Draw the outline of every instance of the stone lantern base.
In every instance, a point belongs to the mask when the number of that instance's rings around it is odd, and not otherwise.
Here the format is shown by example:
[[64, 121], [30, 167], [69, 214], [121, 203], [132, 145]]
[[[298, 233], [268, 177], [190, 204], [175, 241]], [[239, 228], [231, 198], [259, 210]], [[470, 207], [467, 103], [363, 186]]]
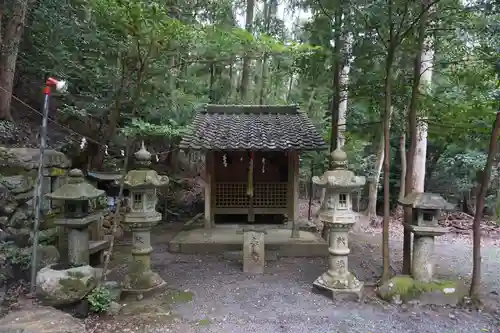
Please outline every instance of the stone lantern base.
[[166, 286], [166, 282], [156, 273], [147, 268], [145, 269], [141, 263], [135, 262], [130, 268], [128, 273], [122, 281], [122, 289], [124, 293], [129, 294], [136, 295], [139, 299], [146, 295], [150, 294], [151, 292], [160, 290]]
[[150, 239], [151, 228], [162, 218], [160, 213], [155, 212], [154, 214], [138, 214], [130, 213], [125, 216], [124, 224], [129, 226], [132, 232], [132, 247], [131, 252], [133, 260], [128, 269], [127, 274], [122, 281], [122, 290], [127, 294], [134, 294], [140, 299], [151, 292], [156, 291], [166, 285], [165, 281], [156, 273], [152, 271], [150, 254], [153, 252]]
[[331, 292], [333, 300], [334, 299], [342, 295], [351, 295], [356, 296], [357, 300], [361, 300], [363, 295], [364, 284], [358, 280], [352, 273], [348, 272], [342, 275], [336, 274], [330, 274], [329, 272], [325, 272], [320, 276], [313, 282], [313, 286], [321, 290]]

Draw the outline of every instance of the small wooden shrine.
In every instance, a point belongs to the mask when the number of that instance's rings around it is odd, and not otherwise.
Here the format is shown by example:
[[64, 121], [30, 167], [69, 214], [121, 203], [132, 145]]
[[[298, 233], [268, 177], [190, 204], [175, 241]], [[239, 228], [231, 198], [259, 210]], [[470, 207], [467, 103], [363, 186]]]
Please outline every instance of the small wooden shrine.
[[297, 106], [276, 106], [206, 105], [195, 117], [189, 133], [181, 140], [180, 149], [201, 151], [205, 155], [206, 167], [205, 180], [207, 184], [205, 191], [205, 227], [209, 228], [214, 226], [216, 215], [247, 215], [249, 224], [255, 221], [255, 215], [287, 215], [288, 227], [292, 227], [298, 217], [299, 153], [306, 150], [322, 150], [328, 148], [323, 139], [305, 113], [301, 112]]

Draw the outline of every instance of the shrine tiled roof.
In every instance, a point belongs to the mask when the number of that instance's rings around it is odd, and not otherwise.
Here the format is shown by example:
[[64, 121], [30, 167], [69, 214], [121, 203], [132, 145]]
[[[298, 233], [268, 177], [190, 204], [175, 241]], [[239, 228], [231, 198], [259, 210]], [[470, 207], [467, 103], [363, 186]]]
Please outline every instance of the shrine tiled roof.
[[180, 144], [180, 149], [209, 150], [264, 150], [271, 151], [294, 150], [321, 150], [329, 148], [307, 115], [299, 110], [297, 106], [267, 106], [263, 105], [253, 106], [227, 105], [206, 105], [204, 109], [196, 114], [190, 128], [189, 134], [184, 136]]

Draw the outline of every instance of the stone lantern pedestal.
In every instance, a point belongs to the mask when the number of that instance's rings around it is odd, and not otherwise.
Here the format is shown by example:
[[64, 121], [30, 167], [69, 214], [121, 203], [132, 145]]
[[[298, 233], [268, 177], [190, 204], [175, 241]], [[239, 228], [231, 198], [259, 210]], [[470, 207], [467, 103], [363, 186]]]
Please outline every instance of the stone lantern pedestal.
[[413, 193], [399, 201], [400, 205], [412, 208], [412, 223], [404, 226], [414, 234], [413, 242], [412, 265], [412, 274], [414, 279], [423, 282], [433, 282], [435, 264], [434, 261], [434, 238], [443, 235], [450, 229], [438, 226], [438, 216], [441, 211], [453, 209], [453, 206], [439, 195], [431, 193]]
[[326, 171], [321, 178], [317, 177], [313, 177], [313, 182], [317, 185], [326, 189], [325, 198], [322, 206], [320, 210], [319, 218], [323, 223], [329, 234], [328, 240], [329, 244], [328, 270], [316, 279], [313, 284], [317, 288], [330, 291], [334, 299], [337, 294], [352, 294], [356, 296], [360, 299], [362, 297], [363, 285], [349, 270], [348, 265], [348, 255], [350, 251], [348, 244], [348, 233], [356, 221], [352, 209], [351, 193], [364, 185], [366, 181], [364, 177], [355, 176], [354, 173], [346, 168], [347, 162], [347, 155], [341, 150], [336, 150], [331, 154], [332, 170]]
[[140, 166], [140, 170], [133, 170], [129, 171], [125, 178], [125, 187], [129, 189], [130, 193], [129, 204], [130, 212], [126, 214], [123, 223], [129, 227], [133, 234], [132, 248], [131, 252], [133, 260], [128, 272], [122, 282], [122, 287], [124, 292], [136, 294], [140, 299], [145, 294], [157, 289], [165, 285], [164, 280], [156, 273], [152, 271], [150, 256], [153, 250], [150, 239], [151, 230], [162, 218], [162, 214], [156, 211], [157, 196], [156, 189], [161, 186], [166, 186], [169, 178], [160, 176], [155, 171], [148, 168], [151, 159], [151, 155], [142, 144], [141, 149], [135, 153], [136, 163]]
[[97, 189], [88, 183], [84, 181], [84, 176], [82, 171], [78, 169], [74, 169], [69, 172], [69, 178], [67, 183], [59, 188], [55, 191], [46, 195], [50, 200], [61, 200], [64, 204], [64, 217], [55, 220], [56, 225], [65, 227], [69, 229], [68, 240], [68, 260], [70, 264], [77, 265], [89, 265], [89, 233], [88, 228], [90, 224], [98, 221], [101, 217], [101, 212], [93, 213], [89, 213], [89, 200], [94, 199], [100, 196], [104, 195], [104, 191]]

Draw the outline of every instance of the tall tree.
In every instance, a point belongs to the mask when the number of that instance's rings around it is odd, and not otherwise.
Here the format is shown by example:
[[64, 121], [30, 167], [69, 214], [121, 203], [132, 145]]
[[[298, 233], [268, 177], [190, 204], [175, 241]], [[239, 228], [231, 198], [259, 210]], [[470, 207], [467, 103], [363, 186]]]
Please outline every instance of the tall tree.
[[481, 174], [479, 192], [477, 196], [475, 214], [473, 224], [473, 266], [472, 279], [469, 293], [472, 299], [479, 299], [479, 294], [478, 296], [481, 274], [481, 222], [483, 215], [486, 194], [490, 180], [493, 163], [496, 154], [499, 135], [500, 137], [500, 111], [498, 109], [491, 133], [490, 141], [488, 151], [488, 155], [486, 164]]
[[[248, 102], [249, 95], [250, 75], [250, 71], [251, 59], [249, 56], [245, 56], [243, 60], [243, 64], [242, 68], [241, 79], [239, 90], [240, 98], [241, 102], [245, 103]], [[245, 28], [249, 34], [253, 32], [253, 24], [255, 4], [255, 0], [247, 0], [246, 3]]]
[[26, 15], [28, 8], [28, 0], [14, 0], [0, 5], [0, 95], [0, 120], [12, 120], [10, 108], [16, 68], [16, 63], [19, 50], [19, 46], [24, 29]]
[[382, 251], [383, 259], [383, 266], [382, 281], [388, 280], [390, 272], [389, 269], [390, 265], [389, 250], [389, 235], [390, 201], [390, 185], [389, 181], [390, 173], [390, 160], [389, 156], [390, 150], [390, 129], [392, 105], [392, 92], [393, 66], [396, 55], [397, 48], [400, 41], [395, 27], [393, 13], [394, 9], [392, 0], [388, 1], [388, 30], [387, 49], [385, 67], [384, 90], [383, 134], [384, 140], [384, 157], [383, 161], [384, 179], [384, 206]]
[[332, 85], [331, 119], [331, 127], [330, 150], [333, 151], [339, 146], [339, 126], [341, 98], [341, 79], [343, 59], [342, 51], [343, 49], [342, 26], [343, 12], [341, 3], [337, 1], [334, 16], [333, 29], [334, 27], [334, 36], [333, 61], [332, 72], [333, 76]]
[[[418, 192], [425, 192], [426, 167], [428, 134], [427, 110], [422, 110], [420, 120], [417, 125], [417, 141], [415, 149], [415, 154], [413, 166], [413, 191]], [[427, 26], [429, 23], [430, 10], [421, 20], [421, 26], [424, 25], [426, 35], [422, 44], [420, 45], [421, 41], [419, 40], [418, 48], [422, 54], [420, 58], [420, 66], [419, 71], [420, 79], [419, 81], [420, 87], [418, 87], [420, 94], [428, 94], [429, 96], [432, 86], [433, 69], [434, 53], [434, 40], [432, 33], [427, 35]], [[428, 5], [427, 1], [424, 1], [424, 6]]]
[[[422, 0], [422, 15], [419, 26], [417, 43], [416, 48], [416, 54], [414, 60], [412, 84], [412, 90], [408, 112], [408, 130], [410, 141], [409, 147], [406, 158], [405, 193], [405, 195], [411, 194], [414, 190], [415, 158], [417, 150], [418, 134], [417, 112], [421, 86], [422, 69], [424, 68], [422, 65], [423, 55], [426, 55], [425, 44], [428, 16], [429, 0]], [[403, 238], [403, 273], [409, 274], [411, 267], [411, 233], [405, 227]], [[405, 223], [410, 225], [412, 217], [412, 213], [410, 208], [405, 208]], [[425, 146], [428, 140], [425, 139]], [[424, 192], [422, 187], [421, 192]]]

